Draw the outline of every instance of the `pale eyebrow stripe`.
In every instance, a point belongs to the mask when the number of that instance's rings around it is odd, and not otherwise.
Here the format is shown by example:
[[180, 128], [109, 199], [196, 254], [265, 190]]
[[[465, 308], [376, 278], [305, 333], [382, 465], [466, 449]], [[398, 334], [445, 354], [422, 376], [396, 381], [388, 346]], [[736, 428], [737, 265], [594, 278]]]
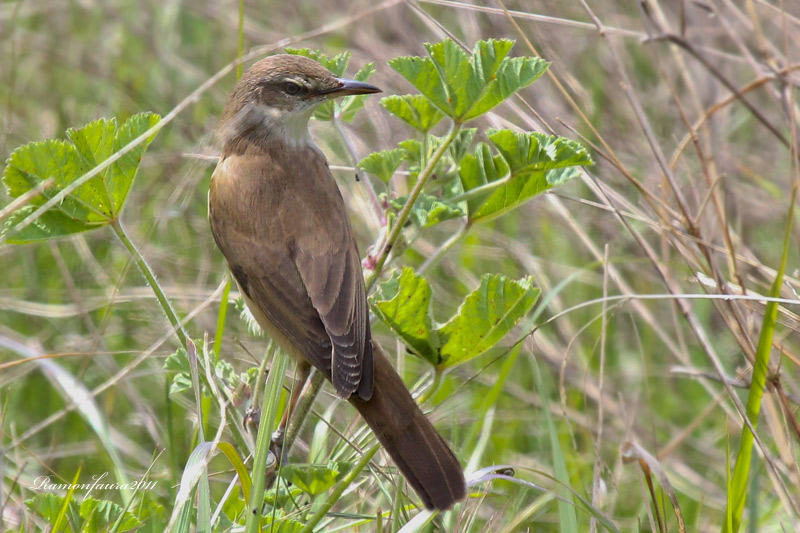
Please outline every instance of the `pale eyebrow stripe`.
[[292, 77], [288, 76], [284, 78], [284, 81], [289, 82], [293, 82], [310, 89], [311, 87], [312, 89], [312, 84], [306, 79], [302, 77]]

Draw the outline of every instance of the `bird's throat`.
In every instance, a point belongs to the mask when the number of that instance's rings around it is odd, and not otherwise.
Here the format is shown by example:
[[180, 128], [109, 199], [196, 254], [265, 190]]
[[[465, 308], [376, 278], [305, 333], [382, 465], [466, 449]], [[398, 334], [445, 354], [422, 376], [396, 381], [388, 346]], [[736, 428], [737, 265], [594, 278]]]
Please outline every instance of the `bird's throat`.
[[264, 145], [277, 143], [281, 143], [292, 149], [309, 148], [317, 149], [309, 133], [308, 122], [316, 107], [310, 105], [300, 109], [291, 111], [280, 110], [262, 105], [250, 103], [245, 105], [241, 109], [226, 120], [221, 129], [222, 140], [226, 144], [242, 140]]

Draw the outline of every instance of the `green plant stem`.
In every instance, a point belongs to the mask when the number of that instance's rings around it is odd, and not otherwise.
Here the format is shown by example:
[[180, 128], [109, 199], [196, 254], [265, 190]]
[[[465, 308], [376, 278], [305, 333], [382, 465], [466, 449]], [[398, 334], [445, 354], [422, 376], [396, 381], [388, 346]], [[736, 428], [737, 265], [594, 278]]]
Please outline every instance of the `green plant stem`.
[[188, 350], [187, 336], [176, 313], [144, 257], [128, 236], [118, 218], [111, 221], [110, 225], [114, 232], [131, 255], [154, 293], [161, 307], [168, 319], [180, 341], [181, 345]]
[[228, 307], [228, 299], [231, 288], [232, 282], [229, 276], [221, 296], [220, 308], [217, 319], [216, 330], [214, 342], [213, 351], [215, 357], [214, 361], [215, 363], [219, 362], [222, 342], [225, 326]]
[[449, 198], [448, 201], [454, 204], [465, 202], [488, 195], [488, 194], [497, 189], [508, 184], [512, 179], [519, 175], [518, 173], [509, 173], [504, 177], [499, 179], [473, 188], [467, 191]]
[[428, 390], [419, 396], [418, 401], [420, 405], [424, 404], [427, 400], [435, 394], [441, 386], [443, 379], [444, 375], [444, 371], [441, 367], [435, 366], [434, 371], [433, 382]]
[[[761, 405], [766, 386], [769, 364], [779, 307], [778, 302], [770, 301], [766, 306], [755, 359], [746, 410], [746, 415], [755, 431], [760, 411]], [[752, 456], [752, 450], [755, 436], [744, 421], [739, 451], [728, 491], [727, 516], [732, 516], [732, 527], [729, 528], [727, 521], [723, 528], [723, 533], [736, 533], [740, 528], [747, 495]], [[784, 238], [781, 261], [769, 293], [771, 297], [779, 297], [785, 273], [789, 253], [791, 249], [795, 204], [797, 193], [797, 184], [792, 187], [789, 213]], [[757, 517], [750, 517], [755, 521]]]
[[461, 129], [461, 124], [454, 122], [448, 135], [434, 153], [424, 169], [420, 174], [405, 204], [399, 214], [385, 241], [377, 255], [374, 269], [367, 279], [367, 291], [368, 293], [379, 277], [390, 252], [393, 246], [399, 237], [407, 220], [410, 215], [412, 207], [421, 193], [425, 185], [432, 175], [436, 166]]
[[348, 486], [353, 483], [355, 479], [366, 466], [380, 448], [380, 444], [376, 443], [368, 450], [364, 454], [360, 460], [334, 488], [320, 508], [311, 516], [300, 533], [311, 533], [313, 529], [322, 519], [339, 499]]
[[267, 376], [261, 407], [261, 414], [256, 444], [255, 455], [251, 474], [252, 482], [251, 498], [248, 505], [246, 533], [255, 533], [261, 531], [261, 515], [266, 484], [266, 468], [268, 455], [270, 451], [271, 437], [282, 390], [282, 382], [288, 363], [288, 356], [276, 348], [273, 352], [272, 364]]

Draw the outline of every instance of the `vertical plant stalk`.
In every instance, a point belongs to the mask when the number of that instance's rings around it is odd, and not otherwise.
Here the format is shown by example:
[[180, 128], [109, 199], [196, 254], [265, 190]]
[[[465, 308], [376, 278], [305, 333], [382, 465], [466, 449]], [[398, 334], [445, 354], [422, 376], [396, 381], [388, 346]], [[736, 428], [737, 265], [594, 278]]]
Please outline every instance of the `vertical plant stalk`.
[[215, 363], [219, 362], [223, 335], [225, 329], [226, 319], [229, 303], [228, 299], [231, 288], [232, 281], [229, 276], [222, 292], [220, 306], [217, 319], [216, 330], [213, 349]]
[[[771, 351], [778, 314], [778, 302], [770, 301], [766, 303], [765, 312], [755, 358], [748, 400], [746, 406], [746, 415], [755, 430], [760, 412], [763, 396], [765, 391]], [[740, 528], [746, 500], [754, 439], [754, 435], [745, 422], [743, 428], [739, 451], [731, 480], [728, 489], [728, 498], [726, 515], [732, 515], [732, 527], [727, 522], [723, 528], [723, 533], [736, 533]], [[791, 189], [790, 204], [783, 245], [781, 261], [769, 294], [773, 298], [779, 298], [792, 240], [792, 234], [797, 192], [797, 182]]]
[[374, 270], [367, 278], [367, 292], [369, 292], [379, 277], [390, 252], [394, 244], [399, 237], [415, 203], [422, 191], [424, 186], [431, 177], [436, 166], [461, 129], [461, 123], [453, 123], [448, 135], [434, 153], [424, 169], [420, 174], [406, 202], [393, 225], [390, 232], [376, 257]]
[[276, 418], [282, 389], [282, 381], [288, 365], [288, 356], [278, 349], [274, 349], [271, 367], [267, 375], [261, 407], [261, 414], [257, 437], [255, 455], [251, 474], [252, 484], [251, 496], [248, 506], [246, 529], [246, 533], [256, 533], [261, 531], [261, 515], [266, 485], [266, 467], [271, 443], [272, 427]]
[[156, 298], [178, 337], [182, 346], [188, 350], [187, 336], [179, 318], [158, 282], [155, 275], [142, 254], [128, 236], [121, 224], [119, 218], [110, 221], [110, 225], [114, 232], [131, 255], [148, 284], [155, 294]]
[[[207, 398], [203, 394], [200, 382], [200, 372], [196, 346], [192, 340], [188, 340], [186, 352], [190, 368], [191, 378], [198, 416], [197, 423], [197, 430], [198, 446], [206, 443], [205, 426], [209, 412]], [[196, 499], [197, 525], [198, 531], [204, 533], [210, 530], [210, 492], [207, 468], [203, 468], [202, 473], [197, 485]]]

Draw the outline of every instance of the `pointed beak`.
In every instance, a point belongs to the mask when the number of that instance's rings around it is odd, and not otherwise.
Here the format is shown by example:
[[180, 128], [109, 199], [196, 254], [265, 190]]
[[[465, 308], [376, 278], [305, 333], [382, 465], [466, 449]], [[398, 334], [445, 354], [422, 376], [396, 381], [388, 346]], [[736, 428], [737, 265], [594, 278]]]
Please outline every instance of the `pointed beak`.
[[380, 88], [367, 83], [353, 80], [342, 79], [338, 79], [339, 86], [324, 90], [315, 94], [315, 96], [324, 96], [328, 98], [334, 98], [351, 95], [363, 95], [383, 92]]

